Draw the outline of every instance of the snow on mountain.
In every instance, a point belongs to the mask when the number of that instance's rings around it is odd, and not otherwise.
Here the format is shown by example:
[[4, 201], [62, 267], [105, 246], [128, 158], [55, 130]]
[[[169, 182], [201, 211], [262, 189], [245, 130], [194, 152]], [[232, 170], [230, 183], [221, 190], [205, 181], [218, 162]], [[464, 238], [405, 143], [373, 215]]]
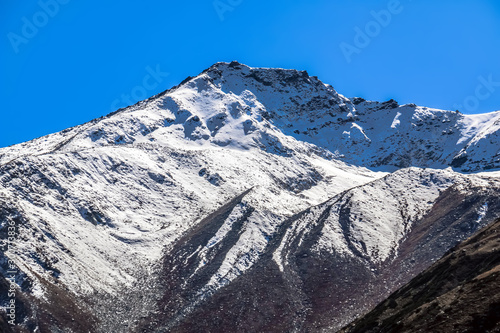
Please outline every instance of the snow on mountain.
[[[449, 249], [498, 217], [500, 207], [498, 174], [463, 175], [450, 170], [407, 168], [345, 191], [325, 202], [284, 220], [273, 232], [260, 237], [259, 246], [247, 247], [252, 242], [248, 237], [242, 242], [241, 234], [253, 229], [253, 222], [243, 216], [244, 194], [206, 219], [167, 252], [159, 279], [161, 299], [157, 304], [158, 308], [167, 310], [146, 317], [138, 327], [138, 331], [198, 332], [214, 329], [221, 331], [237, 330], [282, 332], [335, 331], [374, 305], [435, 261]], [[486, 212], [481, 211], [485, 203], [490, 207]]]
[[358, 98], [349, 99], [339, 94], [330, 86], [302, 71], [280, 69], [254, 68], [234, 62], [215, 64], [195, 78], [189, 78], [177, 87], [104, 118], [26, 143], [3, 149], [0, 153], [0, 164], [36, 149], [37, 154], [120, 144], [136, 144], [148, 142], [169, 143], [176, 146], [203, 146], [208, 144], [231, 148], [259, 147], [285, 155], [297, 139], [303, 144], [312, 143], [322, 153], [337, 157], [349, 163], [369, 167], [405, 167], [412, 166], [442, 168], [453, 166], [462, 171], [475, 171], [498, 168], [500, 161], [499, 141], [500, 111], [477, 115], [465, 115], [455, 111], [448, 111], [419, 107], [413, 104], [401, 105], [392, 100], [383, 103], [368, 101]]
[[[4, 229], [9, 221], [18, 219], [18, 236], [3, 261], [4, 269], [8, 258], [13, 259], [30, 281], [32, 290], [40, 290], [41, 298], [47, 292], [37, 276], [57, 281], [77, 295], [87, 295], [95, 292], [115, 294], [124, 286], [130, 286], [146, 268], [159, 260], [165, 248], [203, 217], [242, 191], [253, 189], [245, 199], [254, 211], [249, 218], [252, 227], [242, 234], [241, 249], [264, 247], [263, 234], [271, 231], [285, 218], [351, 187], [385, 175], [334, 160], [328, 151], [285, 135], [259, 115], [263, 107], [250, 92], [237, 96], [204, 87], [208, 84], [203, 75], [171, 91], [105, 117], [65, 131], [1, 150], [0, 180], [2, 213], [0, 219]], [[238, 264], [238, 253], [228, 258], [228, 265]], [[251, 266], [251, 261], [239, 265], [243, 267]]]
[[[175, 326], [193, 314], [196, 307], [259, 270], [260, 261], [273, 266], [294, 285], [303, 276], [290, 268], [290, 254], [307, 245], [313, 256], [344, 256], [373, 269], [407, 252], [401, 247], [419, 222], [431, 213], [439, 199], [449, 188], [462, 186], [470, 196], [472, 189], [497, 188], [498, 172], [481, 172], [500, 167], [499, 142], [500, 113], [470, 115], [409, 105], [400, 106], [393, 100], [381, 103], [343, 97], [330, 86], [302, 71], [279, 69], [253, 68], [233, 62], [215, 64], [196, 77], [187, 79], [178, 86], [136, 104], [82, 125], [24, 143], [0, 149], [0, 236], [5, 241], [9, 222], [16, 224], [16, 240], [0, 256], [1, 273], [5, 276], [9, 258], [19, 267], [18, 283], [24, 295], [35, 305], [26, 307], [21, 323], [42, 328], [47, 324], [43, 314], [54, 298], [54, 286], [59, 286], [85, 311], [97, 306], [103, 315], [95, 314], [95, 324], [102, 332], [137, 327], [158, 307], [167, 294], [175, 301], [166, 301], [164, 317], [157, 324]], [[429, 264], [435, 256], [469, 233], [469, 229], [453, 235], [440, 250], [429, 250], [422, 255], [419, 267]], [[489, 193], [481, 198], [489, 200], [487, 210], [476, 207], [478, 227], [489, 222], [496, 213]], [[123, 294], [148, 307], [131, 310]], [[63, 316], [54, 325], [67, 328]], [[178, 296], [188, 288], [189, 299]], [[415, 268], [398, 283], [418, 272]], [[465, 176], [464, 171], [479, 173]]]
[[[2, 203], [13, 212], [2, 218], [3, 223], [20, 211], [26, 221], [21, 227], [15, 250], [20, 260], [30, 262], [41, 275], [46, 269], [33, 258], [40, 249], [54, 257], [49, 259], [61, 273], [60, 280], [77, 278], [81, 281], [68, 281], [69, 285], [89, 292], [95, 283], [105, 284], [127, 283], [131, 270], [141, 262], [158, 259], [164, 247], [202, 217], [238, 193], [254, 187], [249, 200], [257, 208], [283, 217], [297, 212], [319, 202], [340, 191], [375, 178], [379, 174], [346, 166], [338, 162], [325, 160], [315, 155], [296, 154], [287, 158], [262, 151], [243, 151], [213, 147], [205, 149], [197, 147], [182, 149], [151, 143], [132, 146], [105, 146], [26, 157], [1, 166]], [[39, 238], [42, 243], [32, 241], [31, 237]], [[103, 276], [104, 280], [89, 277]]]

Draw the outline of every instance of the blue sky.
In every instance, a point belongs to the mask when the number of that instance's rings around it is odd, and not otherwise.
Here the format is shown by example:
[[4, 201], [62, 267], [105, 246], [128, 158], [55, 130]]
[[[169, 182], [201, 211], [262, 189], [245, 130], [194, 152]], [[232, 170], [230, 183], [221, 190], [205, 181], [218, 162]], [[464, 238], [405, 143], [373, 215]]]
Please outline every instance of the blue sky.
[[22, 142], [85, 122], [176, 85], [189, 75], [194, 76], [217, 61], [237, 60], [250, 66], [293, 68], [305, 70], [332, 85], [343, 95], [382, 101], [393, 98], [400, 102], [472, 113], [500, 110], [500, 2], [496, 0], [400, 0], [339, 0], [267, 1], [261, 0], [124, 1], [119, 2], [60, 0], [22, 1], [7, 0], [0, 2], [0, 75], [0, 147]]

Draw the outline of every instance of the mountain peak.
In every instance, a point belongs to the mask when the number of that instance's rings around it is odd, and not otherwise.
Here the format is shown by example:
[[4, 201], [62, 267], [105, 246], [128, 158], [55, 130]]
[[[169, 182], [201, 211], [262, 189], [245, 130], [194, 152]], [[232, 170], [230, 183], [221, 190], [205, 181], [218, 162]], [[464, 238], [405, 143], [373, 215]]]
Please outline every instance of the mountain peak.
[[[349, 163], [372, 168], [404, 168], [409, 166], [444, 168], [451, 166], [462, 171], [476, 171], [500, 167], [500, 125], [498, 113], [479, 115], [466, 115], [456, 112], [419, 107], [414, 104], [401, 105], [393, 99], [385, 102], [367, 101], [361, 98], [347, 98], [339, 93], [331, 86], [304, 71], [278, 68], [255, 68], [234, 61], [216, 63], [195, 77], [188, 78], [170, 90], [90, 123], [53, 135], [54, 140], [35, 140], [34, 151], [72, 150], [112, 144], [131, 144], [153, 142], [176, 142], [180, 145], [197, 145], [233, 146], [245, 149], [252, 147], [287, 154], [301, 145], [312, 145], [318, 149]], [[16, 158], [19, 146], [4, 150], [0, 162]]]
[[251, 67], [233, 60], [232, 62], [218, 62], [201, 73], [203, 74], [207, 74], [214, 79], [227, 79], [231, 77], [237, 76], [244, 80], [248, 79], [252, 79], [263, 85], [267, 86], [280, 85], [285, 86], [296, 82], [317, 84], [322, 83], [317, 77], [313, 76], [311, 77], [306, 70], [301, 71], [293, 69], [255, 67]]

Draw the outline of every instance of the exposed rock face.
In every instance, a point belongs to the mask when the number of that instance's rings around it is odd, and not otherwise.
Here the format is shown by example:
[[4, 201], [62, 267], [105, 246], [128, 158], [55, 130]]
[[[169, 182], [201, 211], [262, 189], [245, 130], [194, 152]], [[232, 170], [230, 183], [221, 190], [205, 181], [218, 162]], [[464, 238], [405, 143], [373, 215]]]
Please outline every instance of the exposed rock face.
[[[91, 122], [15, 146], [0, 149], [0, 273], [0, 306], [16, 301], [16, 326], [10, 326], [4, 312], [0, 324], [12, 331], [68, 332], [227, 331], [270, 332], [331, 330], [343, 326], [421, 272], [452, 247], [498, 217], [499, 172], [490, 170], [500, 167], [498, 138], [500, 113], [471, 115], [400, 104], [392, 100], [382, 103], [346, 98], [305, 71], [253, 68], [234, 62], [217, 64], [164, 93]], [[8, 295], [11, 262], [15, 266], [14, 299]]]
[[447, 252], [445, 256], [393, 294], [373, 310], [342, 330], [342, 332], [500, 332], [500, 220], [497, 221]]

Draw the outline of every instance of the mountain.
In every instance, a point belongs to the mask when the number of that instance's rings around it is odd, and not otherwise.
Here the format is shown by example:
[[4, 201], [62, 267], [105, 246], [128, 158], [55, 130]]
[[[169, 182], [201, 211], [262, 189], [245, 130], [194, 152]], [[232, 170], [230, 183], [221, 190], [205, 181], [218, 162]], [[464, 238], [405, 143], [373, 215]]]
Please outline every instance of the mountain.
[[[198, 75], [165, 92], [91, 122], [18, 145], [0, 149], [0, 238], [3, 242], [0, 257], [0, 305], [5, 306], [15, 299], [17, 325], [9, 328], [15, 331], [66, 332], [153, 332], [246, 331], [251, 332], [314, 331], [338, 329], [372, 307], [437, 260], [449, 249], [498, 218], [500, 163], [499, 137], [500, 112], [472, 115], [388, 102], [380, 103], [341, 96], [332, 87], [300, 70], [253, 68], [234, 62], [218, 63]], [[15, 297], [8, 296], [11, 286], [15, 291]], [[5, 315], [0, 325], [10, 320]]]
[[372, 311], [345, 328], [342, 332], [474, 332], [500, 332], [500, 326], [500, 219], [452, 249], [442, 258], [425, 271], [421, 273], [409, 283], [394, 293]]

